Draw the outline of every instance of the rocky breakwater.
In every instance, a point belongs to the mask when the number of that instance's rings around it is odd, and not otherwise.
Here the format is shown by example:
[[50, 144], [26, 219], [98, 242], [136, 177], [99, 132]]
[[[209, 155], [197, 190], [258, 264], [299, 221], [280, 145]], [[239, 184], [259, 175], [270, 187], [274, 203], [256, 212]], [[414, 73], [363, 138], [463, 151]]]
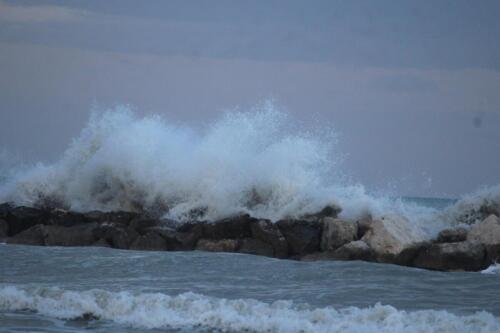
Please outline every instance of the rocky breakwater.
[[500, 218], [493, 213], [470, 227], [443, 230], [435, 239], [428, 239], [405, 218], [397, 215], [389, 215], [376, 219], [367, 216], [357, 221], [351, 221], [338, 218], [340, 208], [332, 205], [315, 214], [296, 219], [286, 219], [274, 222], [245, 215], [236, 216], [213, 222], [193, 222], [181, 224], [173, 221], [130, 212], [97, 212], [79, 213], [56, 209], [42, 209], [27, 207], [16, 207], [9, 204], [0, 204], [0, 241], [9, 244], [19, 244], [45, 246], [96, 246], [135, 250], [172, 251], [186, 251], [195, 250], [219, 252], [235, 252], [279, 258], [309, 261], [314, 260], [360, 260], [417, 267], [435, 270], [458, 270], [477, 271], [486, 268], [500, 257]]

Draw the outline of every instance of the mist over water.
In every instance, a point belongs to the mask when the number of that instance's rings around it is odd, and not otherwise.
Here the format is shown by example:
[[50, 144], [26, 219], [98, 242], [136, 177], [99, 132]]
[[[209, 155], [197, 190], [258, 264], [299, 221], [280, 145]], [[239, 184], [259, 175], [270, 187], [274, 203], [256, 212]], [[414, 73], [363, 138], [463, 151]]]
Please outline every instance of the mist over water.
[[237, 111], [225, 113], [223, 117], [200, 129], [178, 125], [158, 116], [140, 117], [124, 105], [110, 110], [94, 113], [78, 137], [74, 139], [60, 159], [54, 163], [22, 168], [3, 168], [4, 179], [0, 189], [0, 201], [10, 201], [20, 205], [37, 206], [56, 206], [78, 211], [103, 210], [147, 211], [180, 221], [193, 220], [214, 220], [235, 214], [247, 213], [255, 217], [276, 220], [286, 217], [296, 217], [321, 210], [326, 204], [335, 203], [342, 206], [342, 217], [356, 218], [366, 214], [377, 216], [390, 213], [401, 213], [427, 231], [439, 229], [438, 209], [400, 199], [370, 195], [362, 184], [348, 182], [348, 173], [340, 167], [343, 153], [336, 149], [336, 134], [330, 124], [319, 128], [305, 128], [277, 109], [272, 102], [267, 101], [246, 112]]

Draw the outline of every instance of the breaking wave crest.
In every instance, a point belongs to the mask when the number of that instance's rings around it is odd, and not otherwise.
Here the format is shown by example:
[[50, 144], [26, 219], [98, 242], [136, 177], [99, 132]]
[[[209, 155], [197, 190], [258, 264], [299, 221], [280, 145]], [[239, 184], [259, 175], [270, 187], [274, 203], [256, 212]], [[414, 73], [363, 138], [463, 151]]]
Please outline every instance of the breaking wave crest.
[[[229, 112], [221, 119], [201, 130], [175, 125], [158, 116], [139, 117], [126, 107], [121, 106], [109, 111], [93, 115], [86, 126], [57, 162], [50, 164], [40, 164], [25, 169], [13, 168], [3, 172], [4, 179], [0, 185], [0, 201], [10, 201], [20, 205], [35, 206], [54, 206], [79, 211], [102, 210], [150, 211], [166, 217], [182, 221], [193, 219], [214, 220], [236, 214], [247, 213], [255, 217], [275, 220], [316, 212], [332, 202], [341, 205], [343, 217], [354, 218], [367, 214], [378, 215], [398, 212], [427, 229], [438, 229], [439, 222], [447, 219], [437, 215], [435, 209], [394, 199], [370, 196], [362, 185], [347, 182], [339, 165], [342, 156], [335, 148], [335, 133], [328, 127], [309, 131], [291, 121], [284, 113], [277, 111], [272, 103], [265, 103], [249, 112]], [[457, 206], [448, 215], [460, 215], [461, 208]]]
[[447, 333], [472, 332], [481, 333], [498, 332], [500, 328], [500, 320], [487, 312], [478, 312], [474, 314], [460, 316], [444, 311], [426, 310], [410, 312], [399, 310], [391, 306], [378, 304], [368, 308], [350, 307], [338, 310], [330, 307], [316, 309], [306, 305], [297, 305], [287, 301], [277, 301], [270, 304], [250, 299], [239, 299], [233, 300], [209, 297], [192, 293], [186, 293], [174, 296], [157, 293], [149, 293], [135, 294], [127, 292], [110, 292], [101, 290], [77, 291], [69, 291], [56, 288], [21, 288], [13, 286], [0, 287], [0, 311], [18, 311], [23, 310], [34, 311], [43, 315], [63, 319], [88, 318], [107, 320], [126, 326], [149, 328], [172, 328], [177, 329], [196, 328], [201, 330], [231, 332], [279, 332], [296, 333], [347, 332], [385, 332], [423, 332], [430, 333], [434, 332]]

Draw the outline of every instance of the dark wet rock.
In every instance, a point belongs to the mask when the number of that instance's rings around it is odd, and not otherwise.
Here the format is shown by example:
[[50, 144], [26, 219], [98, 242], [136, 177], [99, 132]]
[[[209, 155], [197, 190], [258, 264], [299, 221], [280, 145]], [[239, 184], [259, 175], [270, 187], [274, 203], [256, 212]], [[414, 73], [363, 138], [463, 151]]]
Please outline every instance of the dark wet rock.
[[157, 227], [161, 224], [160, 220], [152, 218], [144, 217], [138, 217], [131, 220], [129, 226], [134, 229], [140, 234], [143, 235], [149, 232], [150, 229], [153, 228]]
[[213, 252], [237, 252], [240, 246], [240, 240], [236, 239], [221, 239], [217, 240], [209, 239], [201, 239], [197, 242], [196, 249], [197, 250]]
[[8, 217], [10, 212], [13, 208], [13, 206], [9, 203], [4, 203], [0, 204], [0, 219], [4, 219], [4, 221]]
[[98, 240], [92, 244], [91, 245], [91, 246], [96, 247], [102, 247], [111, 248], [111, 245], [104, 239], [100, 239]]
[[34, 245], [41, 246], [45, 245], [45, 237], [46, 233], [43, 225], [39, 224], [34, 226], [15, 235], [7, 240], [7, 244], [13, 244]]
[[47, 225], [42, 227], [44, 232], [45, 241], [45, 245], [50, 246], [88, 246], [92, 244], [98, 240], [94, 235], [93, 231], [97, 225], [94, 223], [88, 224], [70, 227]]
[[358, 228], [357, 224], [349, 221], [339, 219], [335, 219], [330, 217], [322, 218], [322, 235], [321, 240], [320, 247], [322, 251], [331, 251], [336, 249], [340, 247], [357, 239]]
[[140, 236], [131, 244], [130, 249], [133, 250], [158, 251], [164, 251], [168, 249], [166, 240], [162, 236], [155, 232], [152, 231]]
[[361, 239], [373, 250], [376, 256], [376, 260], [380, 262], [392, 263], [402, 251], [420, 242], [424, 241], [423, 235], [411, 225], [407, 219], [398, 215], [388, 215], [370, 223], [369, 229]]
[[420, 250], [413, 263], [416, 267], [434, 270], [441, 270], [445, 271], [454, 270], [477, 271], [485, 268], [488, 266], [485, 262], [486, 252], [484, 245], [477, 242], [469, 241], [464, 242], [448, 243], [434, 243], [424, 247]]
[[6, 238], [8, 235], [9, 226], [6, 220], [0, 219], [0, 239]]
[[47, 211], [35, 208], [21, 206], [15, 207], [10, 210], [7, 219], [6, 219], [9, 224], [9, 236], [15, 235], [34, 226], [38, 224], [45, 224], [47, 220], [48, 215]]
[[196, 246], [196, 244], [203, 234], [203, 226], [198, 223], [196, 224], [189, 224], [181, 225], [176, 227], [176, 233], [175, 237], [178, 244], [175, 250], [193, 250]]
[[340, 206], [334, 203], [331, 203], [323, 208], [322, 210], [316, 213], [312, 214], [307, 214], [302, 217], [302, 219], [307, 220], [318, 220], [325, 217], [330, 217], [335, 218], [339, 215], [342, 210]]
[[238, 239], [247, 238], [251, 237], [251, 229], [250, 224], [257, 220], [252, 218], [248, 215], [242, 215], [221, 220], [211, 223], [203, 223], [203, 238], [216, 240], [219, 239]]
[[274, 256], [274, 249], [272, 245], [264, 242], [258, 239], [251, 238], [247, 238], [242, 240], [239, 248], [239, 252], [242, 253], [272, 257]]
[[251, 224], [251, 229], [252, 237], [263, 242], [272, 246], [273, 250], [273, 256], [279, 258], [284, 258], [288, 257], [288, 244], [284, 236], [279, 229], [277, 225], [268, 220], [260, 220]]
[[96, 239], [103, 239], [107, 241], [113, 248], [123, 249], [127, 249], [139, 235], [137, 231], [133, 228], [124, 226], [124, 225], [104, 223], [100, 225], [93, 230], [93, 234]]
[[452, 229], [447, 229], [443, 230], [438, 234], [436, 242], [441, 243], [445, 243], [460, 242], [465, 241], [467, 237], [468, 231], [466, 228], [456, 228]]
[[319, 251], [320, 247], [321, 227], [320, 223], [315, 221], [297, 220], [281, 220], [276, 223], [279, 229], [284, 236], [288, 244], [289, 254], [293, 256], [300, 256]]
[[125, 212], [121, 211], [111, 212], [92, 211], [82, 214], [85, 219], [92, 222], [104, 223], [117, 224], [128, 226], [131, 222], [133, 220], [140, 217], [139, 213], [129, 212]]
[[50, 212], [47, 220], [47, 224], [50, 225], [63, 226], [67, 227], [84, 224], [88, 222], [84, 214], [72, 212], [61, 209], [55, 209]]

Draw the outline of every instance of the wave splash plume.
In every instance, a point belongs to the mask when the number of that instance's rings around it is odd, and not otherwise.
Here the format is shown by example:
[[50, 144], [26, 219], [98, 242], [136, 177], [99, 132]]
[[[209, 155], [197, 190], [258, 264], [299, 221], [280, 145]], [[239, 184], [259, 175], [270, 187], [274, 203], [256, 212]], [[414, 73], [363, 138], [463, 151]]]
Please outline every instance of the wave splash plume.
[[[0, 202], [9, 201], [19, 205], [65, 208], [77, 211], [114, 211], [118, 210], [150, 212], [179, 221], [194, 220], [214, 220], [236, 214], [247, 213], [255, 217], [276, 220], [287, 217], [294, 217], [317, 212], [328, 204], [337, 203], [342, 209], [342, 216], [353, 219], [368, 214], [375, 216], [391, 213], [401, 214], [424, 229], [433, 232], [460, 219], [483, 201], [484, 192], [459, 203], [442, 214], [435, 209], [394, 199], [370, 196], [362, 185], [349, 183], [339, 167], [341, 154], [335, 150], [336, 135], [331, 128], [308, 131], [296, 125], [283, 113], [278, 111], [271, 102], [267, 102], [249, 112], [229, 112], [211, 125], [199, 130], [173, 124], [158, 116], [139, 117], [128, 108], [123, 106], [105, 112], [92, 115], [87, 125], [67, 149], [59, 160], [52, 164], [41, 164], [28, 168], [11, 168], [5, 171], [0, 186]], [[500, 189], [492, 188], [489, 193], [494, 192], [500, 203]]]
[[444, 311], [426, 310], [411, 312], [402, 311], [390, 306], [377, 304], [368, 308], [351, 307], [338, 310], [330, 307], [322, 308], [312, 308], [307, 305], [296, 305], [288, 301], [277, 301], [270, 304], [250, 299], [239, 299], [233, 300], [210, 297], [192, 293], [186, 293], [174, 296], [157, 293], [148, 293], [134, 294], [127, 292], [110, 292], [101, 290], [77, 291], [69, 291], [57, 288], [20, 288], [13, 286], [0, 287], [0, 311], [12, 311], [29, 310], [48, 316], [63, 319], [89, 318], [109, 320], [122, 325], [149, 328], [172, 328], [176, 329], [193, 328], [210, 331], [237, 332], [313, 332], [317, 333], [326, 332], [425, 332], [429, 333], [436, 332], [445, 333], [474, 332], [481, 333], [498, 332], [500, 328], [500, 321], [488, 312], [479, 312], [470, 315], [460, 316]]
[[[31, 206], [51, 205], [79, 211], [104, 210], [158, 211], [173, 219], [184, 220], [196, 218], [212, 220], [234, 214], [248, 213], [253, 216], [275, 220], [288, 216], [296, 216], [317, 211], [333, 201], [347, 198], [374, 204], [361, 186], [339, 186], [341, 174], [335, 170], [338, 158], [334, 153], [335, 136], [332, 131], [322, 130], [313, 134], [304, 130], [292, 130], [286, 115], [276, 110], [272, 103], [265, 103], [251, 112], [232, 112], [202, 131], [174, 125], [157, 116], [141, 118], [125, 107], [93, 115], [87, 125], [55, 164], [39, 165], [11, 175], [0, 188], [0, 200]], [[348, 213], [352, 204], [346, 202], [344, 209]], [[357, 211], [360, 207], [353, 207], [352, 212]]]

